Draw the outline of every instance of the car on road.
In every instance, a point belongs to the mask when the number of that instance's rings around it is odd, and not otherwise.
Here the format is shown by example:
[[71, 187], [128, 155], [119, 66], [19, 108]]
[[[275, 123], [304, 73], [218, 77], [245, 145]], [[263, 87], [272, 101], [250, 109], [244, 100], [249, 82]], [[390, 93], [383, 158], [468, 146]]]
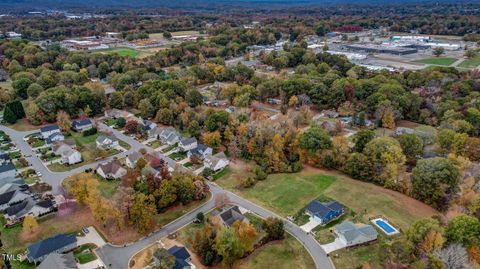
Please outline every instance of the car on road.
[[37, 176], [41, 177], [42, 175], [42, 173], [38, 171], [37, 170], [37, 174], [36, 172]]

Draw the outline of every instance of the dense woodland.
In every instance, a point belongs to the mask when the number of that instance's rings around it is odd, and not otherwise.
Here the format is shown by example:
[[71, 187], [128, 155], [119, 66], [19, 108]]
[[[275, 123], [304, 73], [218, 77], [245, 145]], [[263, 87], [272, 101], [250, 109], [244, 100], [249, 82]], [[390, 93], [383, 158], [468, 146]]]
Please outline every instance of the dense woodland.
[[[254, 161], [256, 166], [254, 178], [245, 178], [241, 186], [248, 189], [271, 173], [299, 171], [304, 164], [341, 171], [357, 179], [371, 182], [406, 194], [445, 212], [453, 208], [464, 215], [453, 220], [444, 229], [442, 220], [431, 219], [414, 224], [406, 238], [386, 251], [391, 263], [424, 263], [417, 268], [437, 268], [438, 255], [431, 255], [437, 251], [465, 252], [478, 262], [480, 230], [479, 162], [480, 158], [480, 75], [479, 71], [461, 72], [453, 68], [436, 67], [400, 73], [373, 72], [352, 64], [344, 57], [323, 53], [315, 54], [306, 49], [306, 43], [301, 41], [302, 29], [297, 27], [298, 35], [287, 29], [269, 27], [245, 29], [224, 23], [208, 28], [210, 39], [184, 43], [141, 60], [107, 54], [68, 52], [55, 45], [44, 50], [28, 41], [1, 41], [0, 54], [4, 55], [1, 65], [11, 79], [13, 90], [0, 88], [0, 103], [6, 122], [13, 123], [23, 116], [19, 101], [29, 122], [35, 125], [55, 121], [59, 112], [68, 114], [73, 118], [86, 116], [93, 117], [110, 108], [138, 110], [141, 117], [166, 125], [174, 126], [184, 134], [194, 136], [217, 151], [224, 149], [230, 157]], [[77, 200], [90, 206], [99, 220], [116, 222], [120, 230], [122, 217], [145, 233], [152, 220], [150, 216], [176, 203], [184, 204], [205, 197], [203, 180], [179, 174], [161, 176], [157, 179], [148, 175], [144, 181], [136, 181], [143, 167], [139, 167], [126, 177], [124, 184], [134, 194], [122, 196], [122, 207], [96, 201], [96, 193], [84, 192], [93, 181], [82, 174], [71, 187]], [[279, 70], [270, 75], [262, 75], [242, 64], [226, 66], [225, 59], [245, 54], [248, 45], [273, 44], [283, 36], [297, 42], [286, 43], [282, 52], [262, 53], [259, 59]], [[343, 116], [353, 116], [352, 127], [361, 129], [350, 141], [341, 134], [345, 126], [338, 124], [329, 128], [312, 121], [312, 111], [335, 108]], [[231, 115], [222, 109], [203, 106], [203, 96], [195, 86], [215, 82], [225, 83], [215, 93], [217, 99], [224, 99], [239, 109]], [[249, 108], [257, 101], [263, 102], [270, 98], [280, 98], [282, 116], [272, 121], [266, 113]], [[399, 120], [407, 120], [421, 124], [413, 132], [392, 137], [380, 135], [374, 127], [394, 130]], [[146, 135], [142, 127], [127, 123], [127, 132]], [[116, 91], [107, 96], [99, 79], [105, 79]], [[198, 24], [180, 19], [172, 27], [193, 26]], [[161, 166], [160, 160], [146, 158], [142, 165]], [[460, 24], [451, 28], [464, 34]], [[284, 68], [292, 68], [295, 72], [289, 75]], [[367, 120], [372, 121], [374, 126], [367, 127]], [[104, 212], [114, 212], [109, 218]], [[107, 26], [101, 30], [113, 30]]]

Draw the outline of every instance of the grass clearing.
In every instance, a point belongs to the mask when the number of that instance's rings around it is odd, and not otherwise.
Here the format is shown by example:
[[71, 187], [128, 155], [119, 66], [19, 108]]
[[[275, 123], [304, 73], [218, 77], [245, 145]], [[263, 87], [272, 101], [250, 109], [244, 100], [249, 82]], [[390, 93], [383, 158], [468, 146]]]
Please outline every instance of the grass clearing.
[[478, 67], [480, 64], [480, 56], [477, 56], [471, 59], [467, 59], [462, 62], [457, 66], [461, 68], [472, 69]]
[[430, 57], [432, 58], [427, 58], [413, 61], [413, 62], [418, 63], [433, 65], [448, 66], [449, 66], [458, 60], [456, 58], [440, 57]]
[[120, 56], [125, 57], [136, 58], [140, 56], [141, 54], [141, 52], [135, 49], [129, 48], [112, 48], [114, 49], [109, 49], [98, 51], [100, 53], [114, 54], [118, 54]]
[[184, 215], [190, 211], [198, 207], [207, 201], [211, 198], [211, 194], [209, 192], [207, 196], [204, 200], [190, 202], [189, 204], [185, 205], [180, 205], [174, 206], [159, 214], [155, 217], [155, 221], [159, 228], [167, 224]]
[[[266, 180], [260, 181], [253, 187], [241, 190], [242, 195], [265, 206], [270, 209], [284, 216], [295, 214], [297, 212], [331, 185], [335, 181], [335, 177], [331, 176], [327, 176], [320, 174], [314, 174], [301, 172], [293, 174], [277, 174], [269, 175]], [[216, 181], [218, 184], [223, 186], [224, 177]]]

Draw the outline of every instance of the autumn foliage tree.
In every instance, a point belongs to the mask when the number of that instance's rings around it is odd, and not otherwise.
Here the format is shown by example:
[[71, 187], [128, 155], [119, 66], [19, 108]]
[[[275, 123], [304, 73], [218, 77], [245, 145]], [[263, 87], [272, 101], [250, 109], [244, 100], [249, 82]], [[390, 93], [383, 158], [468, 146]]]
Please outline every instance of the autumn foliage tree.
[[125, 127], [124, 127], [128, 134], [134, 134], [138, 131], [137, 130], [139, 123], [137, 121], [133, 120], [128, 120], [125, 125]]
[[70, 115], [66, 112], [62, 110], [60, 110], [57, 114], [56, 120], [58, 125], [63, 132], [69, 132], [71, 128], [71, 122]]
[[28, 215], [24, 218], [23, 223], [23, 230], [28, 232], [31, 233], [32, 233], [38, 230], [39, 226], [35, 218], [31, 215]]

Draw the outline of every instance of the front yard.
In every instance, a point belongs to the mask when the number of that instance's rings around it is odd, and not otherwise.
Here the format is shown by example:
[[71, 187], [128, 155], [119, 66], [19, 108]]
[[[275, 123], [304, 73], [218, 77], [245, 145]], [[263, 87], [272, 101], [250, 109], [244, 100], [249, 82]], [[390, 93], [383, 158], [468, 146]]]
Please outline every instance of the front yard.
[[90, 262], [97, 259], [96, 255], [91, 251], [97, 247], [95, 244], [85, 244], [80, 246], [76, 249], [73, 252], [75, 259], [79, 262], [77, 263], [84, 264]]

